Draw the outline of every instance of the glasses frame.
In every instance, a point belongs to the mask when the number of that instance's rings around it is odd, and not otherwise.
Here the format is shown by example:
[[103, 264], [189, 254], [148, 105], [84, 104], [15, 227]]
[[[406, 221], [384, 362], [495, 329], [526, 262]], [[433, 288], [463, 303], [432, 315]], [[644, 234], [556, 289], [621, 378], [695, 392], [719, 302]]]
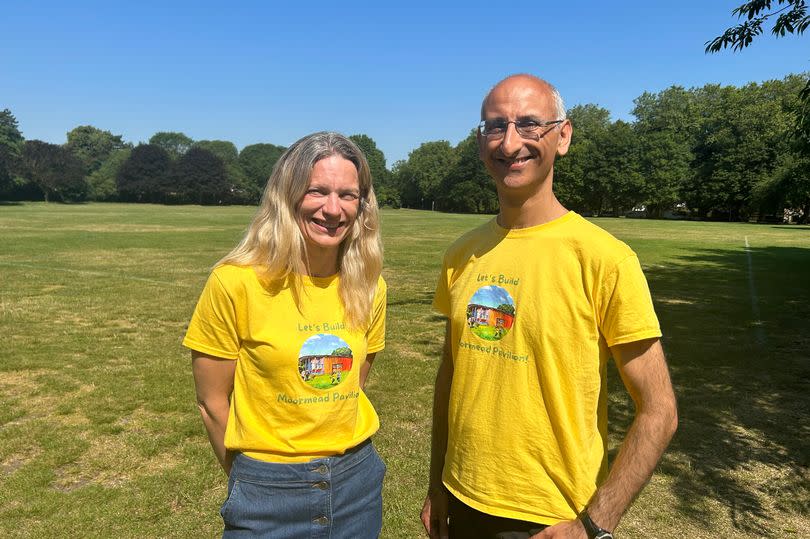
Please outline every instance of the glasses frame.
[[[545, 127], [558, 125], [566, 121], [564, 119], [545, 121], [540, 121], [520, 119], [512, 121], [505, 121], [505, 127], [503, 131], [499, 133], [487, 133], [485, 130], [487, 120], [483, 120], [477, 125], [478, 134], [490, 140], [497, 140], [503, 138], [508, 130], [509, 124], [514, 124], [516, 132], [523, 138], [528, 139], [536, 139], [540, 138], [536, 132]], [[526, 121], [531, 121], [537, 126], [529, 130], [525, 130], [523, 127], [519, 127], [518, 122], [523, 122]]]

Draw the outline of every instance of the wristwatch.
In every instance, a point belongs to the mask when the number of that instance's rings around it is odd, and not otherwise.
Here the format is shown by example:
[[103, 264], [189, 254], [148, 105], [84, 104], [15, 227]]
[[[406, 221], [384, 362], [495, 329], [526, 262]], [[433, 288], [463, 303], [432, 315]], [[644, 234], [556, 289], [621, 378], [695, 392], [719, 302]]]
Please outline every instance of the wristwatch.
[[578, 517], [585, 529], [587, 535], [589, 539], [615, 539], [612, 533], [599, 527], [589, 516], [586, 509], [583, 510]]

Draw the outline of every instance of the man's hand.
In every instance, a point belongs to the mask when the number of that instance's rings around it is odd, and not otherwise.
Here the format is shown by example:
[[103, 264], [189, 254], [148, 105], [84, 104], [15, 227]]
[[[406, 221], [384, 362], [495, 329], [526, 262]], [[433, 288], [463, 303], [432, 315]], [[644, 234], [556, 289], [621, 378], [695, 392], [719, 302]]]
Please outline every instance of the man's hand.
[[421, 520], [430, 539], [448, 539], [448, 495], [443, 486], [429, 488], [428, 494], [425, 499], [421, 513]]
[[587, 534], [583, 525], [579, 520], [571, 520], [558, 523], [545, 529], [541, 532], [532, 536], [530, 539], [587, 539]]

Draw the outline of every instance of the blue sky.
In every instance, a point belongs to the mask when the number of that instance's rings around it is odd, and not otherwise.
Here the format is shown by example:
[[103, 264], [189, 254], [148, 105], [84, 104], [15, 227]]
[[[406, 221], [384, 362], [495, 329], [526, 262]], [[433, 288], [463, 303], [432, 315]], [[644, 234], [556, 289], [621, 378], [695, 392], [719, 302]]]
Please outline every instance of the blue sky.
[[156, 131], [181, 131], [195, 139], [225, 139], [241, 147], [262, 141], [286, 145], [311, 132], [324, 129], [371, 135], [385, 154], [389, 166], [426, 141], [445, 139], [456, 145], [477, 122], [480, 100], [492, 85], [507, 74], [531, 72], [557, 84], [568, 106], [593, 102], [610, 110], [614, 119], [632, 120], [633, 99], [645, 91], [658, 92], [674, 84], [690, 87], [713, 83], [740, 85], [810, 70], [810, 36], [779, 38], [764, 35], [743, 53], [704, 54], [704, 43], [735, 22], [730, 11], [743, 0], [656, 2], [645, 1], [517, 2], [214, 2], [37, 2], [4, 2], [0, 50], [0, 108], [10, 108], [26, 138], [63, 144], [67, 130], [88, 124], [120, 134], [129, 142], [147, 141]]
[[316, 334], [306, 340], [302, 346], [300, 356], [318, 355], [325, 354], [329, 354], [337, 348], [348, 347], [347, 343], [345, 341], [334, 335], [328, 334]]
[[488, 307], [497, 307], [503, 304], [514, 305], [514, 301], [505, 289], [493, 285], [479, 288], [471, 298], [469, 303], [487, 306]]

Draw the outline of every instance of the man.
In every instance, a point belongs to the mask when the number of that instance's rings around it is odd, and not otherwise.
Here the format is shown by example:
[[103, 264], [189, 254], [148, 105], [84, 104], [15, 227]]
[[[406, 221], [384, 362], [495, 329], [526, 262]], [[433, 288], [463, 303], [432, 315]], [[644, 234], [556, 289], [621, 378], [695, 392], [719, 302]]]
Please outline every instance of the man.
[[[499, 82], [483, 100], [478, 136], [480, 156], [496, 184], [500, 211], [495, 219], [461, 237], [447, 251], [433, 306], [448, 317], [444, 351], [436, 379], [430, 482], [421, 517], [430, 538], [456, 537], [608, 538], [633, 499], [644, 486], [678, 425], [675, 399], [659, 338], [661, 334], [640, 264], [629, 247], [560, 204], [552, 191], [554, 159], [567, 153], [573, 130], [559, 95], [549, 83], [530, 75], [516, 75]], [[608, 474], [607, 465], [606, 363], [611, 354], [636, 407], [635, 417]]]

